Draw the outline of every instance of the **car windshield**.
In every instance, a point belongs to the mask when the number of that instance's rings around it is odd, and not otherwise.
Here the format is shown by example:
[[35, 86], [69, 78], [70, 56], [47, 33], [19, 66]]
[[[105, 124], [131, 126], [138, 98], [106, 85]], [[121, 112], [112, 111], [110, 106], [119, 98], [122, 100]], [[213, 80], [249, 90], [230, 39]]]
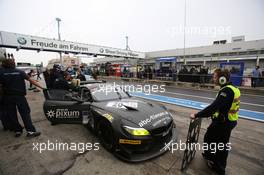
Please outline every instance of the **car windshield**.
[[98, 87], [97, 88], [91, 89], [91, 92], [92, 96], [95, 101], [99, 101], [114, 100], [124, 98], [128, 98], [128, 96], [122, 89], [118, 88], [117, 88], [110, 90], [112, 88]]

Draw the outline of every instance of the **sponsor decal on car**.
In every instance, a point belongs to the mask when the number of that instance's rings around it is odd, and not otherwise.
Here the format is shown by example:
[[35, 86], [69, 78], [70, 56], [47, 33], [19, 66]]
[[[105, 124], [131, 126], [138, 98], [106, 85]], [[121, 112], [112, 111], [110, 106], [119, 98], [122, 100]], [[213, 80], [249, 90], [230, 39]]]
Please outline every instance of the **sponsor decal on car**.
[[167, 117], [161, 119], [152, 124], [153, 128], [154, 127], [163, 122], [164, 126], [165, 125], [168, 123], [169, 120], [170, 122], [171, 118], [167, 116]]
[[111, 122], [112, 122], [113, 118], [113, 116], [107, 113], [102, 115], [104, 116], [104, 117]]
[[147, 124], [152, 122], [153, 120], [157, 120], [157, 119], [167, 115], [170, 113], [166, 111], [165, 111], [157, 114], [155, 114], [151, 115], [150, 117], [144, 120], [142, 120], [139, 122], [139, 126], [142, 127]]
[[106, 106], [109, 107], [122, 109], [126, 109], [126, 106], [133, 108], [137, 108], [136, 109], [138, 108], [138, 103], [133, 101], [123, 102], [117, 102], [113, 101], [115, 102], [108, 102]]
[[71, 111], [67, 109], [58, 109], [54, 110], [50, 110], [46, 112], [48, 113], [46, 113], [49, 119], [50, 118], [79, 118], [80, 114], [79, 111]]
[[129, 144], [136, 145], [141, 144], [141, 140], [133, 140], [123, 139], [119, 139], [119, 143], [122, 144]]

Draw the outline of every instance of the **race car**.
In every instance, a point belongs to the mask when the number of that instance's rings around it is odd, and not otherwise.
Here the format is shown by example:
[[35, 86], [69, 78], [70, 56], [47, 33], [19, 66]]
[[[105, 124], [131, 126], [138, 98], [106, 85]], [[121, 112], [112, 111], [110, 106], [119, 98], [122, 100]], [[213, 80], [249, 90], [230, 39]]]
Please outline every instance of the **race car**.
[[[81, 85], [77, 90], [71, 91], [55, 89], [44, 90], [45, 101], [43, 107], [46, 118], [50, 121], [52, 125], [62, 123], [78, 123], [87, 126], [99, 139], [101, 145], [106, 149], [124, 161], [133, 162], [137, 162], [150, 159], [160, 155], [166, 152], [170, 146], [171, 143], [176, 141], [176, 126], [171, 115], [165, 107], [157, 104], [134, 97], [120, 88], [115, 88], [111, 85], [106, 83], [93, 83], [91, 84]], [[108, 91], [113, 87], [112, 91]]]

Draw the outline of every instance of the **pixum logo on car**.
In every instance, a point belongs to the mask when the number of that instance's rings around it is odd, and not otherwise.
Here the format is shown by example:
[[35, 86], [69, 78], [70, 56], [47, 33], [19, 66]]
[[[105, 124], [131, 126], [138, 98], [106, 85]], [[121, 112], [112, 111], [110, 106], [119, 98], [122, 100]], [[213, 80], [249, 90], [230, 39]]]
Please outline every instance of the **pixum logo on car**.
[[17, 42], [22, 45], [24, 45], [28, 42], [27, 41], [24, 37], [19, 37], [18, 39], [17, 37]]
[[47, 111], [47, 116], [50, 118], [78, 118], [80, 115], [79, 111], [70, 111], [67, 109], [58, 109], [54, 110], [51, 110]]

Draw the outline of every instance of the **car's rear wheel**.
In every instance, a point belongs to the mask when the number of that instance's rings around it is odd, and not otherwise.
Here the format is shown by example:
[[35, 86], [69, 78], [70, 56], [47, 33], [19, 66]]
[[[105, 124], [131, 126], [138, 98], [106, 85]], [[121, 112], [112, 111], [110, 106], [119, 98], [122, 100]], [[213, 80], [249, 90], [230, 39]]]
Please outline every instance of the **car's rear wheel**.
[[103, 147], [109, 151], [114, 151], [115, 149], [115, 138], [113, 130], [109, 122], [108, 121], [103, 119], [104, 120], [100, 120], [97, 126], [97, 131], [100, 142], [103, 146]]

